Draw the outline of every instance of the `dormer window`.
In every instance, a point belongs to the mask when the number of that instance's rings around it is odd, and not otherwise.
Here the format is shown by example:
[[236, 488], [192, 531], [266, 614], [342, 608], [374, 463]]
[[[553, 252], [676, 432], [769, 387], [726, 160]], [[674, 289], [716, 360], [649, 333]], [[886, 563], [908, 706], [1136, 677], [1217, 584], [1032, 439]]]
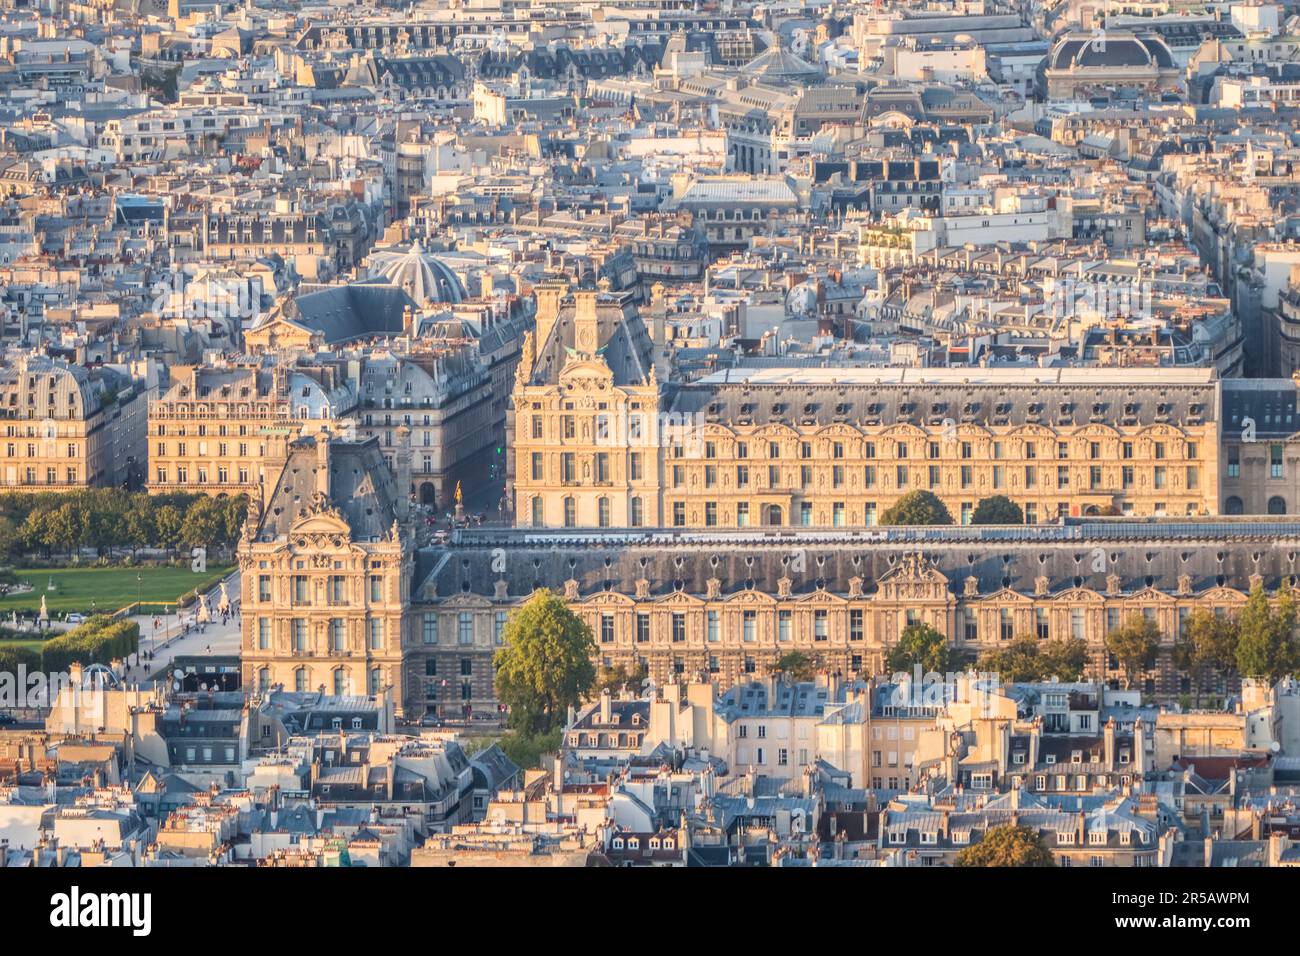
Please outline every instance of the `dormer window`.
[[1056, 761], [1056, 754], [1045, 754], [1045, 764], [1054, 764]]

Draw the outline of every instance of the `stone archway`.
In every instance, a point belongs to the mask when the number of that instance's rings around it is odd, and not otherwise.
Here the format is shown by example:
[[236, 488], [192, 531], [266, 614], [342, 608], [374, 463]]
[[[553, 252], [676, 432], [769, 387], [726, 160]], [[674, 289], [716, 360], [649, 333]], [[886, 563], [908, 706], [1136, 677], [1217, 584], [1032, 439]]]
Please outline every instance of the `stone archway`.
[[421, 484], [419, 488], [419, 499], [421, 504], [431, 506], [436, 506], [436, 490], [434, 484], [426, 481]]

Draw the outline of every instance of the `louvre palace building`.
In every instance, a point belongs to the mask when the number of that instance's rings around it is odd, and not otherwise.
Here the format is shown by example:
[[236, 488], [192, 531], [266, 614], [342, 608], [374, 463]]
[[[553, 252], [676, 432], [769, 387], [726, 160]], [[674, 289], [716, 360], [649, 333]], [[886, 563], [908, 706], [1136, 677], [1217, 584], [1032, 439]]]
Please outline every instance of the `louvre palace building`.
[[563, 284], [539, 289], [536, 332], [526, 340], [516, 376], [508, 444], [512, 450], [507, 488], [517, 526], [537, 529], [632, 528], [870, 528], [902, 495], [921, 489], [937, 494], [957, 523], [968, 524], [980, 499], [1003, 494], [1021, 506], [1026, 524], [1093, 516], [1183, 517], [1225, 514], [1295, 514], [1300, 505], [1295, 382], [1290, 379], [1219, 379], [1212, 368], [893, 368], [754, 362], [690, 378], [675, 369], [660, 318], [647, 324], [629, 296], [594, 289], [569, 291]]
[[1079, 637], [1088, 642], [1092, 674], [1118, 683], [1124, 677], [1104, 650], [1104, 636], [1133, 614], [1151, 617], [1165, 636], [1157, 666], [1137, 679], [1150, 694], [1175, 695], [1182, 689], [1169, 657], [1183, 621], [1194, 608], [1237, 609], [1256, 579], [1272, 591], [1300, 569], [1300, 521], [1283, 517], [1171, 519], [1083, 518], [1036, 526], [842, 529], [477, 529], [456, 531], [443, 546], [416, 548], [377, 442], [304, 439], [292, 443], [282, 475], [241, 542], [243, 675], [247, 687], [391, 691], [401, 714], [494, 712], [493, 661], [509, 612], [541, 587], [559, 592], [591, 628], [600, 665], [645, 665], [656, 682], [704, 676], [727, 686], [749, 674], [764, 676], [782, 654], [800, 649], [843, 676], [872, 673], [909, 623], [924, 622], [943, 632], [955, 648], [975, 654], [1021, 637]]
[[[495, 713], [492, 661], [511, 611], [540, 587], [560, 593], [591, 626], [599, 665], [645, 666], [656, 682], [705, 677], [727, 687], [748, 675], [764, 675], [783, 654], [800, 649], [842, 676], [874, 674], [908, 623], [929, 623], [970, 658], [1022, 636], [1081, 638], [1089, 645], [1091, 676], [1114, 683], [1133, 677], [1150, 694], [1171, 697], [1186, 689], [1170, 658], [1185, 617], [1198, 606], [1230, 611], [1243, 603], [1255, 579], [1271, 590], [1300, 572], [1300, 521], [1285, 516], [1296, 511], [1295, 386], [1291, 380], [1220, 381], [1209, 370], [927, 369], [740, 367], [695, 378], [678, 375], [630, 299], [603, 289], [573, 290], [561, 283], [538, 288], [537, 330], [524, 341], [509, 422], [515, 526], [458, 530], [441, 546], [417, 548], [409, 511], [375, 440], [298, 439], [269, 457], [285, 463], [278, 481], [267, 485], [240, 548], [243, 588], [243, 678], [247, 686], [333, 691], [389, 689], [403, 715]], [[1144, 675], [1124, 675], [1104, 648], [1105, 636], [1133, 614], [1155, 620], [1165, 640], [1155, 667]], [[877, 517], [903, 494], [917, 488], [933, 490], [951, 510], [952, 527], [879, 527]], [[977, 527], [967, 524], [978, 500], [1004, 493], [1025, 510], [1024, 526]]]

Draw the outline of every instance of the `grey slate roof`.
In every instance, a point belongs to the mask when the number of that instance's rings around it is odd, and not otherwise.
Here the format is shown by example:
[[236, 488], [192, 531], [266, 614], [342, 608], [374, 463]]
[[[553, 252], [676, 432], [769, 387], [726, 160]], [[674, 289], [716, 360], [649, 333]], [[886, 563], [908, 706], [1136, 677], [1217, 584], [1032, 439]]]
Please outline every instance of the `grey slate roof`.
[[[343, 515], [355, 540], [377, 540], [387, 535], [396, 518], [397, 491], [395, 481], [380, 452], [377, 438], [362, 441], [331, 440], [329, 444], [329, 504]], [[286, 535], [294, 521], [311, 509], [316, 492], [318, 463], [315, 437], [306, 437], [292, 443], [288, 461], [280, 476], [258, 530], [258, 540], [272, 540]]]

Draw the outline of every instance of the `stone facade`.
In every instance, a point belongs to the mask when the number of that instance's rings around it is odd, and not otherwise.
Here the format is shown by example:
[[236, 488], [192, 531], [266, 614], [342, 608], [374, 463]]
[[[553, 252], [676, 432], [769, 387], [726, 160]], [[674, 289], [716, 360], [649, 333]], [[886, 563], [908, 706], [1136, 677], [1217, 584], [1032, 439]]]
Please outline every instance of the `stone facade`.
[[374, 440], [357, 442], [304, 438], [290, 444], [285, 466], [263, 509], [255, 505], [238, 550], [241, 573], [241, 652], [244, 685], [262, 691], [276, 685], [295, 691], [323, 690], [334, 695], [376, 694], [391, 687], [396, 713], [406, 713], [401, 693], [408, 603], [413, 566], [410, 538], [399, 525], [400, 503], [395, 484]]
[[491, 708], [491, 659], [507, 614], [540, 586], [558, 591], [591, 627], [601, 665], [646, 665], [656, 683], [699, 678], [725, 686], [766, 674], [779, 657], [792, 650], [804, 651], [849, 678], [878, 672], [886, 654], [909, 622], [927, 623], [946, 635], [954, 646], [976, 655], [1022, 636], [1083, 638], [1089, 646], [1091, 677], [1116, 684], [1125, 677], [1104, 649], [1105, 636], [1132, 615], [1150, 616], [1165, 635], [1156, 668], [1136, 680], [1137, 689], [1168, 698], [1184, 691], [1170, 656], [1186, 615], [1198, 607], [1240, 608], [1256, 574], [1270, 590], [1295, 573], [1300, 547], [1300, 522], [1261, 524], [1223, 520], [1195, 523], [1072, 522], [1060, 527], [1020, 530], [962, 528], [784, 534], [775, 532], [538, 534], [530, 531], [461, 533], [457, 546], [419, 554], [411, 609], [419, 622], [435, 615], [439, 623], [411, 645], [406, 699], [419, 695], [427, 668], [438, 675], [468, 673], [472, 708]]
[[1123, 370], [1122, 374], [1083, 369], [925, 370], [831, 368], [730, 370], [687, 384], [618, 386], [602, 358], [569, 357], [559, 368], [554, 385], [522, 384], [515, 393], [516, 524], [533, 527], [871, 527], [903, 494], [923, 488], [943, 499], [956, 522], [968, 523], [980, 499], [1001, 494], [1018, 502], [1030, 524], [1071, 516], [1183, 516], [1219, 512], [1219, 385], [1210, 370]]

